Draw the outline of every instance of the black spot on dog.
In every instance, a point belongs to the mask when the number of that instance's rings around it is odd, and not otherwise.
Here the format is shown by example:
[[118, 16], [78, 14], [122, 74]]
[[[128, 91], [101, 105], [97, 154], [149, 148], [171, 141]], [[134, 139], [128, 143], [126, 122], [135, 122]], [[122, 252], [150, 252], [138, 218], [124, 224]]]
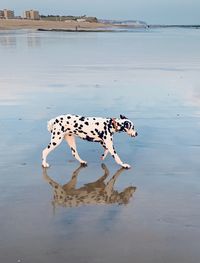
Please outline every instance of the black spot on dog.
[[56, 144], [54, 141], [53, 143], [54, 147]]
[[87, 125], [89, 125], [89, 123], [87, 122], [84, 123]]
[[98, 134], [101, 139], [103, 139], [104, 134], [103, 130], [102, 132], [99, 132]]
[[78, 123], [75, 123], [74, 128], [78, 127]]
[[50, 145], [48, 145], [48, 150], [50, 147]]
[[57, 132], [57, 135], [61, 134], [59, 133], [61, 132]]
[[83, 117], [82, 117], [78, 120], [83, 121], [86, 119]]
[[110, 129], [108, 131], [111, 136], [113, 134]]
[[75, 150], [72, 146], [71, 149], [74, 153], [75, 151]]
[[57, 119], [54, 121], [57, 123], [60, 121]]
[[97, 125], [99, 125], [99, 122], [94, 123]]
[[93, 138], [87, 135], [85, 139], [89, 141], [93, 141]]
[[71, 116], [67, 116], [67, 119], [71, 119]]

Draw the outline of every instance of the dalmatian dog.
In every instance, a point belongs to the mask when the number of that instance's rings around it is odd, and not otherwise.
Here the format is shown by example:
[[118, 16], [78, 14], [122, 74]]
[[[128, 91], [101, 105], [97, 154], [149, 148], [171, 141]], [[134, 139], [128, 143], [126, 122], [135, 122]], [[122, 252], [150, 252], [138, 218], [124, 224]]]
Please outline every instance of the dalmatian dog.
[[120, 118], [112, 118], [90, 117], [86, 117], [75, 115], [68, 114], [66, 115], [62, 115], [50, 120], [47, 125], [47, 129], [51, 134], [51, 140], [48, 146], [43, 150], [42, 155], [42, 167], [50, 167], [46, 160], [49, 153], [53, 151], [62, 141], [64, 139], [68, 144], [71, 149], [73, 156], [83, 165], [87, 165], [87, 162], [81, 159], [76, 148], [75, 137], [76, 135], [82, 139], [93, 142], [98, 142], [104, 147], [104, 152], [101, 157], [103, 161], [109, 152], [115, 160], [117, 164], [121, 165], [124, 168], [129, 169], [130, 165], [126, 163], [122, 162], [115, 149], [113, 145], [113, 137], [114, 133], [119, 132], [125, 132], [132, 137], [134, 137], [138, 135], [136, 131], [132, 122], [124, 116], [120, 114]]

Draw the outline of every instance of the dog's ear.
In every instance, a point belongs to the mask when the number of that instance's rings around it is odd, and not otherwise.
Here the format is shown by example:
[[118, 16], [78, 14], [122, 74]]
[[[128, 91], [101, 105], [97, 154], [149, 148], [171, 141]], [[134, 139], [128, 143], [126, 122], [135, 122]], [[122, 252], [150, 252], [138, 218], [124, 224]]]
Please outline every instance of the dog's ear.
[[123, 115], [120, 114], [120, 119], [129, 119]]

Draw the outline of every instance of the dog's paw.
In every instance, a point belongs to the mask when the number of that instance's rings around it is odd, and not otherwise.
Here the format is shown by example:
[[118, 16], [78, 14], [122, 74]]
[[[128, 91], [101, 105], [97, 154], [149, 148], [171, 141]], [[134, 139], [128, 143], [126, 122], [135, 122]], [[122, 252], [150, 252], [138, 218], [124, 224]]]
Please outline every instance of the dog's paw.
[[87, 166], [87, 162], [86, 161], [82, 161], [84, 162], [81, 162], [81, 166]]
[[49, 168], [50, 166], [48, 163], [44, 162], [42, 164], [43, 169], [44, 168]]
[[132, 167], [128, 164], [124, 163], [123, 162], [122, 167], [126, 169], [130, 169]]

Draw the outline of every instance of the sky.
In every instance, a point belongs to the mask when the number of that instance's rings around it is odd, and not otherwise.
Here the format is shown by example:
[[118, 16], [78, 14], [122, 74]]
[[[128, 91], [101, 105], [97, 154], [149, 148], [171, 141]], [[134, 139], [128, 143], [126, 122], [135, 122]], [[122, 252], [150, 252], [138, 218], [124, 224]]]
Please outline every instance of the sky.
[[0, 0], [0, 9], [11, 9], [15, 11], [15, 15], [22, 15], [24, 10], [34, 9], [39, 10], [40, 14], [48, 15], [48, 14], [71, 15], [80, 15], [95, 16], [100, 19], [110, 19], [133, 20], [139, 20], [147, 22], [149, 24], [200, 24], [200, 0], [27, 0]]

